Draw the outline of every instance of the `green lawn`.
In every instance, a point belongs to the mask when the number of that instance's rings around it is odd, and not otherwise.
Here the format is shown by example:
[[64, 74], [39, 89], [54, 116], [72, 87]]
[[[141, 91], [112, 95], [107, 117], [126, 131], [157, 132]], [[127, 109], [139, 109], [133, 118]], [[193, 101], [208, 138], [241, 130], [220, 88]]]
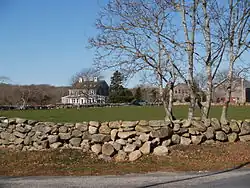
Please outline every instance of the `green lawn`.
[[[139, 120], [143, 119], [148, 120], [158, 120], [164, 118], [164, 112], [163, 107], [145, 107], [129, 106], [127, 107], [121, 107], [91, 108], [87, 108], [78, 110], [76, 109], [64, 109], [46, 110], [42, 110], [8, 111], [0, 111], [0, 116], [13, 117], [18, 117], [37, 120], [43, 121], [64, 122], [77, 122], [95, 120], [102, 121], [125, 120]], [[229, 114], [230, 118], [235, 119], [250, 119], [250, 106], [235, 106], [229, 108]], [[174, 106], [174, 112], [177, 118], [185, 118], [187, 115], [188, 106]], [[211, 111], [211, 117], [215, 117], [220, 118], [221, 108], [222, 107], [214, 106]], [[195, 115], [199, 115], [198, 111]]]

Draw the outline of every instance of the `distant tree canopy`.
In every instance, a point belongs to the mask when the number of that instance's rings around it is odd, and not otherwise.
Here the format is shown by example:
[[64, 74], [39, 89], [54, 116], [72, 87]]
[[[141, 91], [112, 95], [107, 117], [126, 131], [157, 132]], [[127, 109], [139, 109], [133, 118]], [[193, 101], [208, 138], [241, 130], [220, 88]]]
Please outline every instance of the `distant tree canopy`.
[[123, 87], [123, 81], [124, 79], [122, 73], [118, 71], [116, 71], [113, 74], [112, 78], [111, 76], [111, 82], [109, 92], [109, 102], [114, 103], [122, 103], [131, 102], [134, 98], [132, 92], [128, 89]]
[[142, 92], [140, 87], [138, 87], [138, 89], [137, 87], [134, 95], [134, 98], [137, 100], [142, 100]]

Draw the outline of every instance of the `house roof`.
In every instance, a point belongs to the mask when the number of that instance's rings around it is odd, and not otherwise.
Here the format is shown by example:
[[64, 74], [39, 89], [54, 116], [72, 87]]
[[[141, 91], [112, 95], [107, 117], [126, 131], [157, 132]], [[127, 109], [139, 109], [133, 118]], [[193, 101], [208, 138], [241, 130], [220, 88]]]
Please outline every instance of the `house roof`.
[[89, 81], [77, 82], [72, 85], [72, 89], [97, 89], [100, 85], [101, 84], [104, 82], [107, 82], [104, 80], [100, 80], [96, 82], [94, 81]]

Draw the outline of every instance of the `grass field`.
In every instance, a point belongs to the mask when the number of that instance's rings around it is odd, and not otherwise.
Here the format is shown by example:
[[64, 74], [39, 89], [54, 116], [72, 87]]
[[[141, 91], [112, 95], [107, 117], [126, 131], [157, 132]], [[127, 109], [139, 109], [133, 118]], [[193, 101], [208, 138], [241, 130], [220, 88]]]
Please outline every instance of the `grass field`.
[[[145, 107], [129, 106], [123, 107], [87, 108], [76, 110], [78, 109], [65, 109], [43, 110], [30, 110], [20, 111], [22, 110], [16, 111], [0, 111], [0, 116], [13, 117], [17, 117], [37, 120], [41, 121], [64, 122], [77, 122], [94, 120], [99, 121], [129, 120], [139, 120], [143, 119], [148, 120], [158, 120], [164, 118], [164, 112], [163, 107]], [[232, 119], [250, 119], [250, 106], [232, 106], [229, 110], [229, 117]], [[185, 118], [187, 115], [188, 106], [174, 106], [174, 112], [177, 118]], [[211, 110], [211, 117], [219, 118], [221, 113], [221, 106], [214, 106]], [[197, 110], [196, 115], [199, 115], [199, 112]]]

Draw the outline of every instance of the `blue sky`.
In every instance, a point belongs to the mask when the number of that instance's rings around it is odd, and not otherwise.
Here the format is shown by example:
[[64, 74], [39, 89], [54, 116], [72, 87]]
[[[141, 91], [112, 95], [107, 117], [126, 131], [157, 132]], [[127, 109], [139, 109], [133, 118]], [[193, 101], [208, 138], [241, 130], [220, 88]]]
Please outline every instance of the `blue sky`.
[[[88, 44], [88, 38], [94, 35], [96, 31], [94, 25], [96, 19], [101, 6], [106, 2], [102, 0], [14, 0], [0, 0], [0, 8], [0, 76], [6, 76], [10, 78], [14, 84], [41, 84], [64, 85], [69, 85], [71, 76], [82, 69], [90, 67], [93, 61], [93, 51], [86, 48]], [[111, 73], [107, 72], [103, 74], [108, 80]]]

